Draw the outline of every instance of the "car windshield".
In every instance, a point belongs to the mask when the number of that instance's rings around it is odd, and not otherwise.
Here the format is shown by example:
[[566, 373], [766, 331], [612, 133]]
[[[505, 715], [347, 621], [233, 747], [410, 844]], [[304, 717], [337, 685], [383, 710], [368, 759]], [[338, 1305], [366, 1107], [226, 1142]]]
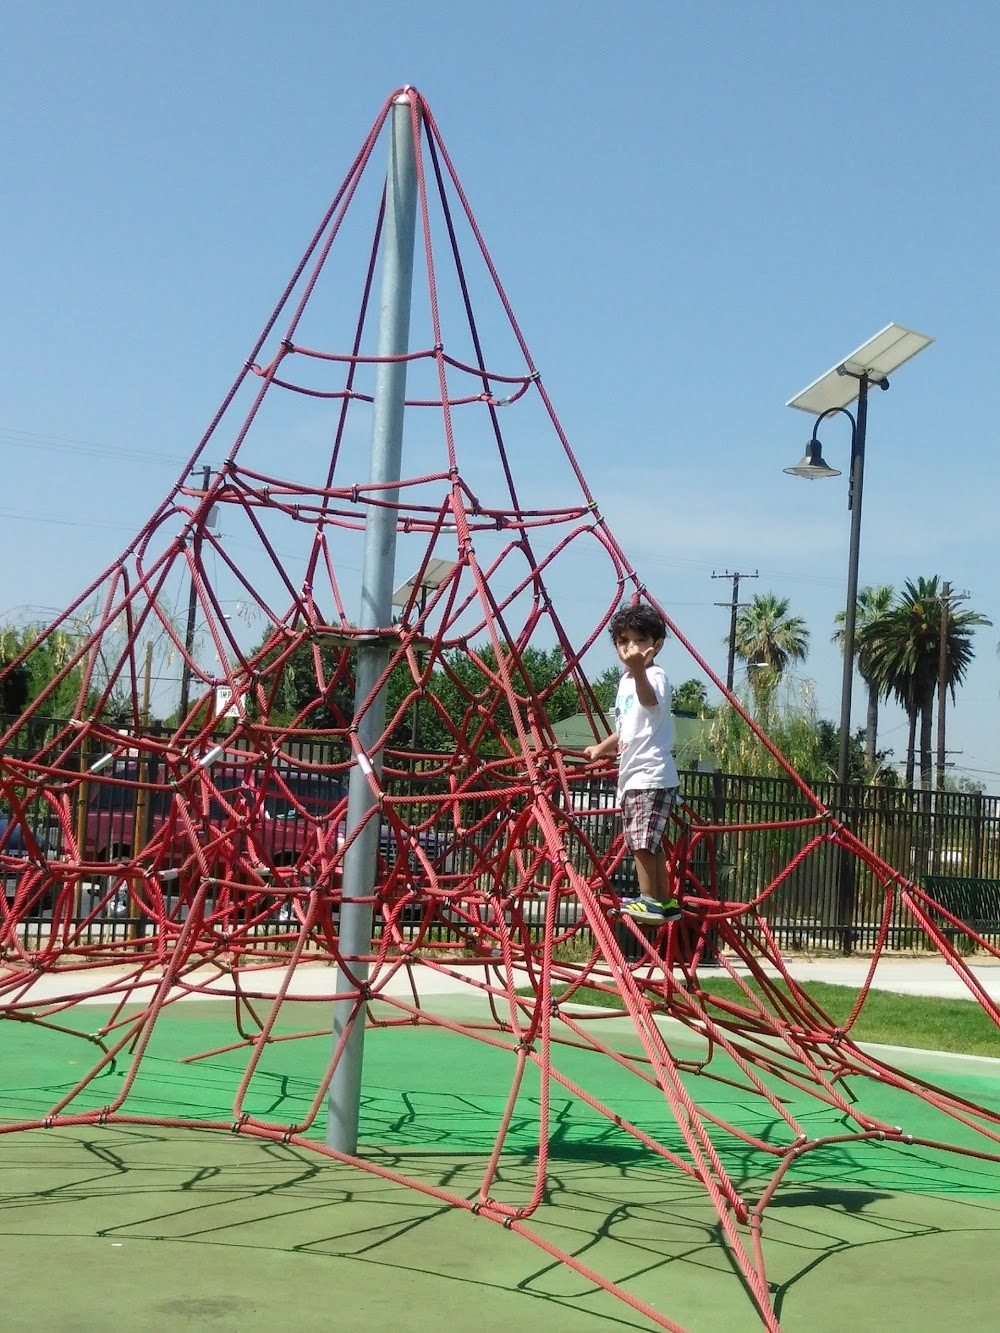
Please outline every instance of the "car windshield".
[[7, 815], [0, 811], [0, 850], [10, 854], [16, 854], [20, 852], [21, 846], [20, 828], [15, 824], [7, 830], [10, 823]]
[[328, 773], [293, 771], [280, 769], [272, 772], [265, 794], [265, 807], [272, 816], [278, 818], [296, 818], [302, 812], [313, 818], [323, 818], [346, 796], [346, 788], [340, 779]]
[[[215, 793], [209, 803], [209, 818], [222, 823], [230, 817], [234, 802], [241, 793], [252, 803], [260, 801], [265, 818], [290, 820], [305, 817], [323, 819], [346, 796], [346, 786], [340, 778], [328, 773], [276, 768], [249, 772], [241, 765], [218, 763], [211, 767], [210, 777]], [[117, 761], [91, 783], [89, 806], [92, 811], [116, 814], [135, 811], [137, 796], [136, 781], [151, 781], [152, 770], [142, 772], [134, 759]], [[149, 807], [154, 815], [162, 817], [168, 814], [174, 795], [169, 789], [155, 788], [149, 794]]]

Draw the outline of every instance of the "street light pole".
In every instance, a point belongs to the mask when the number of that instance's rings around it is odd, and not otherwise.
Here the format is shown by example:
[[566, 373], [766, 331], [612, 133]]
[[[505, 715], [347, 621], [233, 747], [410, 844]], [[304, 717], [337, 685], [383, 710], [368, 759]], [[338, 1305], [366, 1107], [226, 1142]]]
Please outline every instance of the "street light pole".
[[[851, 462], [848, 495], [848, 508], [851, 514], [847, 588], [844, 624], [843, 663], [837, 781], [843, 791], [849, 779], [851, 715], [852, 702], [859, 567], [859, 559], [869, 378], [864, 372], [858, 378], [858, 408], [856, 417], [844, 406], [831, 407], [817, 415], [804, 458], [795, 466], [784, 469], [786, 473], [810, 479], [839, 476], [839, 471], [828, 466], [823, 459], [817, 435], [820, 424], [829, 417], [838, 414], [846, 416], [851, 424]], [[880, 387], [887, 388], [889, 383], [884, 380]]]
[[852, 696], [854, 669], [860, 540], [867, 416], [868, 377], [863, 373], [859, 381], [857, 416], [856, 421], [852, 418], [852, 457], [848, 496], [848, 507], [851, 513], [847, 590], [845, 612], [842, 689], [837, 779], [843, 801], [849, 776]]
[[[837, 773], [838, 802], [843, 820], [847, 823], [851, 730], [851, 713], [855, 650], [860, 538], [869, 387], [874, 383], [884, 390], [889, 387], [888, 375], [932, 342], [928, 336], [891, 323], [788, 402], [788, 406], [814, 414], [816, 421], [802, 461], [785, 472], [810, 479], [840, 475], [823, 461], [817, 431], [823, 420], [840, 412], [851, 420], [852, 440], [848, 504], [851, 515], [847, 591], [845, 611], [840, 725]], [[838, 912], [845, 954], [852, 951], [854, 935], [855, 883], [853, 859], [842, 846], [838, 868]], [[857, 398], [857, 417], [847, 410], [846, 405]]]
[[[823, 460], [817, 433], [820, 425], [829, 416], [843, 413], [851, 422], [851, 462], [848, 493], [848, 507], [851, 514], [847, 588], [844, 624], [843, 663], [837, 778], [837, 804], [846, 823], [849, 810], [850, 747], [860, 541], [869, 376], [863, 371], [858, 378], [858, 408], [856, 417], [844, 406], [831, 406], [817, 416], [804, 458], [796, 466], [784, 469], [786, 473], [812, 479], [840, 475], [839, 471], [828, 467]], [[856, 890], [853, 858], [841, 847], [837, 862], [837, 912], [843, 929], [842, 948], [845, 954], [852, 952], [854, 939], [853, 924]], [[881, 388], [888, 389], [888, 380], [882, 379]]]

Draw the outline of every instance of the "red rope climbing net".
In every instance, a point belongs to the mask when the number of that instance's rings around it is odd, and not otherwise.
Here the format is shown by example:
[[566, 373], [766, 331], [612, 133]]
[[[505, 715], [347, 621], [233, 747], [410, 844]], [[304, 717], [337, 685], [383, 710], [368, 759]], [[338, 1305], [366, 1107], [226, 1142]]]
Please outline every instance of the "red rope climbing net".
[[[569, 1094], [706, 1193], [765, 1326], [776, 1329], [762, 1239], [766, 1208], [793, 1164], [842, 1142], [908, 1142], [1000, 1161], [1000, 1116], [876, 1060], [850, 1037], [901, 904], [996, 1023], [1000, 1017], [955, 943], [998, 952], [869, 849], [801, 782], [733, 697], [750, 733], [798, 788], [802, 812], [775, 822], [712, 822], [682, 806], [670, 839], [670, 867], [685, 908], [684, 922], [649, 929], [619, 911], [623, 843], [606, 799], [608, 771], [563, 751], [548, 718], [554, 693], [572, 688], [597, 740], [605, 723], [581, 663], [624, 598], [653, 599], [604, 520], [546, 393], [426, 101], [404, 89], [417, 145], [418, 229], [422, 244], [407, 370], [407, 468], [398, 483], [363, 480], [378, 357], [371, 352], [385, 202], [371, 164], [396, 95], [386, 102], [249, 356], [174, 488], [128, 548], [4, 673], [10, 679], [39, 651], [53, 655], [57, 671], [0, 739], [0, 872], [0, 1015], [58, 1033], [81, 1000], [108, 1000], [94, 1064], [41, 1115], [6, 1118], [0, 1129], [134, 1121], [221, 1128], [306, 1147], [403, 1183], [517, 1231], [668, 1329], [679, 1325], [554, 1243], [532, 1221], [544, 1213], [554, 1092]], [[311, 1134], [353, 1028], [369, 1023], [429, 1025], [510, 1055], [514, 1071], [476, 1198], [321, 1144]], [[840, 857], [866, 884], [881, 919], [869, 977], [847, 1022], [837, 1025], [785, 970], [767, 909], [810, 861]], [[141, 1116], [129, 1104], [159, 1018], [183, 996], [233, 996], [235, 1043], [247, 1060], [232, 1106], [215, 1120]], [[310, 1105], [292, 1125], [247, 1109], [249, 1091], [308, 963], [335, 964], [352, 1011]], [[414, 569], [392, 627], [360, 630], [351, 615], [366, 524], [374, 511], [394, 515], [398, 563]], [[660, 1094], [677, 1133], [659, 1138], [566, 1070], [564, 1051], [589, 1051]], [[976, 1134], [975, 1145], [917, 1138], [867, 1112], [854, 1085], [869, 1080], [900, 1090]], [[339, 933], [345, 861], [361, 839], [378, 845], [371, 952], [346, 954]], [[528, 1076], [540, 1079], [534, 1187], [505, 1199], [501, 1162]], [[722, 847], [765, 847], [772, 866], [759, 892], [739, 895], [719, 872]], [[181, 669], [181, 712], [171, 728], [150, 726], [153, 657]], [[626, 1009], [636, 1039], [626, 1051], [605, 1035], [607, 1012], [573, 1004], [585, 988]], [[756, 1120], [726, 1118], [700, 1092], [714, 1083], [735, 1082], [756, 1109]], [[593, 629], [576, 643], [557, 606], [584, 584]], [[733, 1166], [729, 1147], [752, 1150], [771, 1165], [752, 1196]], [[367, 698], [355, 700], [357, 652], [377, 645], [382, 665]], [[478, 1001], [477, 1019], [457, 1018], [434, 1004], [444, 984]], [[431, 752], [405, 742], [419, 709], [447, 740]], [[702, 983], [708, 956], [738, 985], [739, 1000], [722, 1000]], [[359, 766], [373, 798], [358, 819], [348, 817], [348, 775]], [[86, 1096], [113, 1063], [125, 1070], [114, 1096], [96, 1109]], [[527, 663], [558, 648], [561, 666], [549, 686], [537, 687]], [[792, 1104], [796, 1095], [837, 1115], [820, 1134]], [[673, 641], [725, 695], [725, 688], [668, 616]], [[672, 1037], [667, 1016], [702, 1043], [696, 1055]], [[388, 693], [385, 723], [372, 743], [364, 727]], [[69, 721], [50, 721], [55, 697], [70, 691]], [[327, 329], [344, 329], [336, 350], [326, 350]], [[309, 997], [335, 999], [332, 983]]]

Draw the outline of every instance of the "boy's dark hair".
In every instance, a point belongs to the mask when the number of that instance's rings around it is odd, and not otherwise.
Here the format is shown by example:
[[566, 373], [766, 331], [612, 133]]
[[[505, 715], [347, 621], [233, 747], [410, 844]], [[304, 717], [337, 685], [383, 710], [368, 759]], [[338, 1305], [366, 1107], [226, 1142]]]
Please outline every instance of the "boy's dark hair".
[[649, 604], [641, 603], [623, 606], [614, 614], [609, 623], [609, 632], [615, 644], [627, 629], [635, 633], [649, 638], [655, 642], [666, 638], [666, 623], [661, 613]]

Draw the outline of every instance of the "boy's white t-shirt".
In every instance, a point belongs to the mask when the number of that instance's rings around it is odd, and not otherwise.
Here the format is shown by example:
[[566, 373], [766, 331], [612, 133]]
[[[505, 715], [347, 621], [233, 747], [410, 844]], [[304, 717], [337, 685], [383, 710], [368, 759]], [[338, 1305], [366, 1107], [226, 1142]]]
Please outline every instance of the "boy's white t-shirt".
[[666, 789], [678, 786], [679, 779], [672, 753], [673, 735], [670, 686], [664, 670], [654, 664], [647, 668], [647, 679], [656, 696], [656, 704], [648, 709], [639, 703], [634, 679], [626, 672], [620, 680], [614, 708], [616, 729], [619, 738], [618, 751], [618, 797], [628, 790]]

